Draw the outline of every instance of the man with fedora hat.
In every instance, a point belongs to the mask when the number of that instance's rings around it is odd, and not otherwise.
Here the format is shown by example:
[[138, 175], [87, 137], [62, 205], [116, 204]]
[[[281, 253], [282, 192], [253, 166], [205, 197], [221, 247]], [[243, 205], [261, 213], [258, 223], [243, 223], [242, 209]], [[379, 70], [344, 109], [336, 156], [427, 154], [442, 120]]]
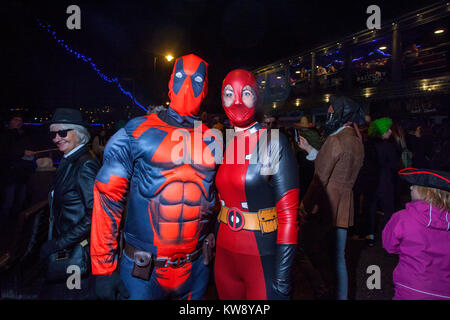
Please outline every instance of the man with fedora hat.
[[[86, 144], [90, 141], [90, 134], [79, 110], [66, 108], [58, 108], [50, 121], [50, 136], [60, 151], [64, 154], [56, 172], [52, 189], [49, 196], [50, 220], [48, 239], [40, 249], [40, 261], [47, 264], [46, 282], [40, 295], [41, 299], [89, 299], [94, 297], [93, 281], [88, 268], [90, 264], [89, 259], [89, 249], [88, 242], [90, 234], [93, 204], [93, 188], [96, 175], [100, 167], [99, 162], [92, 157]], [[71, 264], [80, 266], [83, 277], [80, 290], [68, 290], [66, 283], [68, 275], [63, 269], [61, 275], [56, 272], [63, 260], [71, 258]], [[74, 256], [75, 250], [82, 253], [75, 260]]]

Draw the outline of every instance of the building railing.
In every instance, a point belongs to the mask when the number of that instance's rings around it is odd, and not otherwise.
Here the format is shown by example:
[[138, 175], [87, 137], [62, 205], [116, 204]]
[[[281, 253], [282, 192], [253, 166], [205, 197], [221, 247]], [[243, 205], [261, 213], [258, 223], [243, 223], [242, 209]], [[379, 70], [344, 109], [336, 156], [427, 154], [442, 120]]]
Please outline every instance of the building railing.
[[4, 272], [12, 267], [17, 263], [25, 259], [38, 247], [46, 241], [48, 230], [48, 226], [49, 210], [48, 201], [44, 200], [35, 204], [29, 208], [20, 213], [16, 225], [12, 229], [7, 231], [7, 235], [3, 237], [7, 243], [5, 243], [3, 252], [0, 252], [0, 272]]

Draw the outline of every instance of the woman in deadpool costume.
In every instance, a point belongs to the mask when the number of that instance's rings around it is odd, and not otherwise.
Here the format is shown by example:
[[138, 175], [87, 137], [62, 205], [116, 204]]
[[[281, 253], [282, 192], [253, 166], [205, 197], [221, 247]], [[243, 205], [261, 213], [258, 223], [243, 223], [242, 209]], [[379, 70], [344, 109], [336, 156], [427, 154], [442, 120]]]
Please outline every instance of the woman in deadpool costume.
[[219, 168], [216, 178], [216, 185], [222, 206], [218, 218], [216, 247], [215, 278], [219, 299], [259, 300], [270, 299], [289, 299], [291, 288], [291, 273], [297, 241], [297, 211], [299, 207], [299, 192], [296, 160], [290, 148], [287, 138], [276, 130], [268, 130], [255, 120], [255, 114], [257, 103], [257, 85], [254, 76], [246, 70], [238, 69], [229, 73], [223, 81], [222, 92], [222, 103], [226, 114], [235, 128], [235, 135], [232, 141], [227, 145], [224, 156], [224, 162]]

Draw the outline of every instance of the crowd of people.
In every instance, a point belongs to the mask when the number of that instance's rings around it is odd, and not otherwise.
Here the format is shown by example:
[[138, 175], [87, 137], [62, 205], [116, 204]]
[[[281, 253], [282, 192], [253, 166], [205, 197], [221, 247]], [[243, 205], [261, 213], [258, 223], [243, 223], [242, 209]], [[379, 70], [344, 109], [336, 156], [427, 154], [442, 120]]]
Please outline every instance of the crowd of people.
[[[169, 84], [170, 106], [164, 110], [132, 119], [110, 137], [103, 129], [93, 140], [79, 110], [64, 108], [56, 109], [48, 128], [51, 140], [63, 155], [54, 176], [49, 195], [50, 220], [47, 239], [40, 249], [40, 262], [45, 271], [39, 299], [203, 299], [209, 283], [213, 280], [219, 299], [291, 299], [294, 264], [298, 264], [312, 288], [315, 299], [348, 300], [349, 282], [345, 249], [350, 236], [364, 238], [370, 248], [380, 241], [387, 252], [400, 255], [400, 261], [394, 273], [395, 299], [450, 299], [449, 205], [450, 206], [449, 122], [429, 127], [421, 122], [404, 129], [401, 121], [386, 116], [371, 120], [358, 104], [346, 97], [331, 96], [326, 121], [319, 131], [306, 115], [291, 127], [279, 127], [276, 117], [258, 115], [258, 86], [252, 73], [241, 69], [231, 71], [222, 82], [222, 104], [227, 118], [200, 114], [200, 106], [208, 91], [207, 62], [193, 54], [177, 58]], [[32, 150], [22, 127], [24, 119], [17, 115], [11, 118], [1, 140], [3, 150], [7, 150], [2, 159], [2, 178], [1, 227], [9, 225], [24, 207], [27, 183], [36, 167], [53, 167], [45, 160], [36, 161], [37, 153]], [[83, 279], [79, 290], [68, 290], [66, 267], [77, 264]], [[217, 133], [227, 129], [233, 129], [233, 140], [225, 142]], [[198, 133], [204, 138], [196, 143]]]

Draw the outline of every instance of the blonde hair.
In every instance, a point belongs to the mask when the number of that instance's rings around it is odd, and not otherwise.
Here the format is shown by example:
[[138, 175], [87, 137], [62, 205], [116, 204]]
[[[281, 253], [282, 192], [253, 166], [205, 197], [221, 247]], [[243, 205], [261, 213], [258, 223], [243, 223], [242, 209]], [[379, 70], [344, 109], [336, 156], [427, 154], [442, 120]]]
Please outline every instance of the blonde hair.
[[439, 209], [443, 210], [450, 211], [450, 192], [448, 192], [444, 190], [434, 188], [419, 186], [415, 186], [417, 187], [417, 191], [421, 198], [423, 200], [431, 203], [431, 205]]

